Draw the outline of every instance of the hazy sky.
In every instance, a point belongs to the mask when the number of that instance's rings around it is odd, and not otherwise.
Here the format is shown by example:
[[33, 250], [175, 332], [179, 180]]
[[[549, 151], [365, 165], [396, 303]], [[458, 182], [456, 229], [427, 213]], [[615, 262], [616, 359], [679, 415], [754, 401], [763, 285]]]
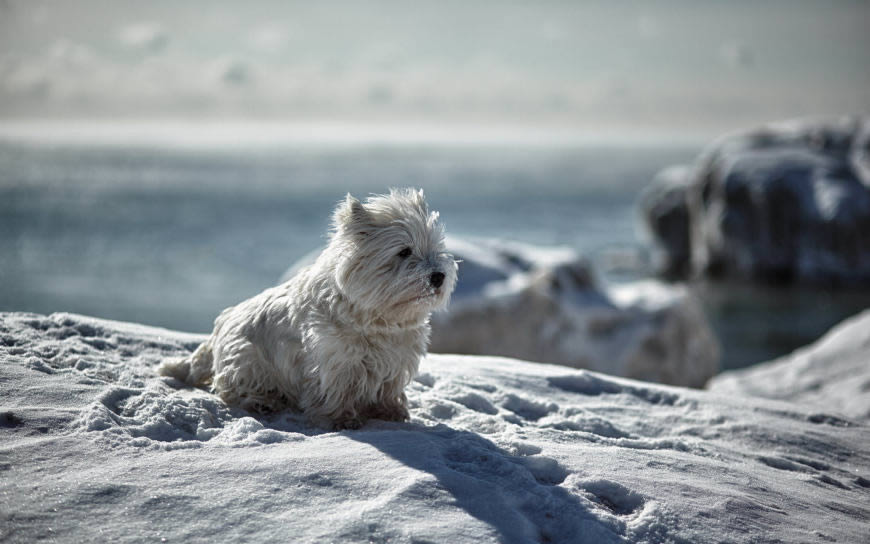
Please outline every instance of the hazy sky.
[[791, 116], [870, 111], [870, 1], [741, 1], [451, 2], [268, 2], [84, 1], [0, 0], [0, 118], [238, 118], [315, 120], [511, 122], [578, 127], [663, 127], [672, 130], [723, 130]]

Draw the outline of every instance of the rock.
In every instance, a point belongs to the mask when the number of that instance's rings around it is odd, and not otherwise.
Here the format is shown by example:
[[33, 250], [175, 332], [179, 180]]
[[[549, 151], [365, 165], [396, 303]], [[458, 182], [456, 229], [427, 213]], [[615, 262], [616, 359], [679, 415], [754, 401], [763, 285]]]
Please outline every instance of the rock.
[[750, 396], [789, 401], [804, 406], [814, 406], [821, 410], [835, 411], [853, 418], [870, 420], [870, 332], [870, 309], [835, 327], [826, 335], [812, 345], [801, 349], [792, 354], [767, 363], [718, 375], [709, 384], [710, 390], [716, 393]]
[[[641, 199], [641, 214], [664, 258], [660, 259], [662, 273], [669, 276], [707, 275], [713, 277], [730, 277], [780, 284], [796, 282], [834, 286], [844, 285], [870, 287], [870, 198], [870, 118], [852, 117], [839, 119], [793, 121], [726, 136], [709, 146], [690, 169], [671, 169], [660, 174]], [[685, 210], [689, 211], [685, 231], [681, 231]], [[684, 237], [691, 242], [687, 253]]]
[[685, 165], [675, 165], [660, 171], [641, 195], [639, 206], [647, 236], [653, 243], [653, 265], [665, 278], [674, 279], [689, 276], [691, 261], [689, 231], [689, 212], [687, 198], [690, 182], [691, 168]]
[[497, 355], [588, 369], [615, 375], [668, 384], [700, 387], [718, 371], [718, 345], [696, 300], [684, 289], [653, 282], [642, 282], [616, 287], [606, 287], [596, 280], [591, 264], [569, 249], [546, 249], [498, 241], [467, 241], [450, 238], [447, 247], [460, 262], [458, 286], [447, 312], [433, 315], [431, 352]]

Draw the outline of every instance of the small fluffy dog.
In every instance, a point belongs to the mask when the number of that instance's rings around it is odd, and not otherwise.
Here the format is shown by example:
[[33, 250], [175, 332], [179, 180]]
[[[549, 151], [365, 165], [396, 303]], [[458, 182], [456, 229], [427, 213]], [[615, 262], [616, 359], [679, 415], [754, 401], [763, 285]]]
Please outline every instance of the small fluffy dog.
[[329, 244], [314, 262], [284, 283], [224, 311], [217, 317], [212, 335], [188, 358], [165, 362], [157, 371], [196, 386], [211, 384], [213, 391], [229, 404], [260, 412], [292, 407], [301, 410], [318, 426], [338, 428], [359, 428], [369, 417], [400, 422], [409, 417], [404, 389], [417, 372], [419, 361], [426, 351], [430, 334], [429, 317], [432, 311], [445, 307], [456, 283], [457, 264], [445, 250], [443, 231], [436, 212], [429, 213], [422, 190], [394, 189], [387, 195], [375, 195], [363, 203], [349, 195], [336, 207]]

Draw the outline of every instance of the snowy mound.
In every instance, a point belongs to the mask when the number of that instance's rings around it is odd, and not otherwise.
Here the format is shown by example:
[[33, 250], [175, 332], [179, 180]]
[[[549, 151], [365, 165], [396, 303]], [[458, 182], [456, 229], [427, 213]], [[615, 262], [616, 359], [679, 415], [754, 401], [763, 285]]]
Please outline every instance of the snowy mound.
[[708, 385], [715, 393], [748, 395], [784, 400], [818, 408], [832, 409], [854, 418], [870, 420], [870, 309], [839, 325], [817, 342], [790, 355], [771, 362], [741, 370], [728, 372], [715, 377]]
[[591, 264], [569, 248], [546, 248], [496, 240], [463, 240], [450, 238], [446, 246], [460, 261], [457, 288], [447, 312], [433, 315], [432, 352], [503, 356], [583, 368], [614, 375], [681, 386], [702, 387], [718, 370], [718, 346], [698, 302], [684, 289], [653, 282], [641, 282], [617, 287], [607, 286], [596, 280]]
[[801, 282], [834, 285], [870, 286], [870, 198], [870, 118], [856, 117], [831, 120], [804, 120], [777, 124], [721, 138], [702, 153], [692, 168], [670, 169], [659, 175], [640, 200], [641, 215], [661, 254], [659, 265], [665, 275], [704, 274], [717, 277], [736, 277], [776, 283]]
[[154, 368], [164, 358], [190, 352], [203, 337], [73, 315], [0, 314], [0, 540], [19, 543], [45, 539], [62, 542], [202, 541], [383, 542], [859, 542], [866, 538], [870, 507], [870, 437], [866, 424], [818, 408], [642, 383], [556, 366], [480, 357], [430, 356], [409, 391], [411, 423], [372, 422], [359, 431], [325, 432], [308, 427], [292, 412], [261, 419], [223, 405], [213, 395], [155, 375]]

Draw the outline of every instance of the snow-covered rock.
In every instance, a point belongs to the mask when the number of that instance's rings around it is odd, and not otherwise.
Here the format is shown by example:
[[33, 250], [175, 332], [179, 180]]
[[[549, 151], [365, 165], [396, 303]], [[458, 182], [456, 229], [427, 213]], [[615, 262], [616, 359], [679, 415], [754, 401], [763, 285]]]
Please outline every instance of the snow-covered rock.
[[708, 387], [716, 393], [755, 396], [789, 401], [817, 409], [833, 410], [857, 419], [870, 420], [870, 309], [834, 327], [829, 333], [812, 345], [801, 349], [792, 354], [770, 362], [744, 369], [723, 373], [712, 379]]
[[[640, 201], [641, 214], [659, 249], [667, 256], [660, 260], [664, 274], [690, 273], [782, 283], [796, 281], [821, 284], [870, 286], [870, 186], [870, 117], [849, 117], [840, 119], [791, 121], [730, 135], [713, 143], [699, 157], [692, 168], [672, 169], [659, 176]], [[690, 251], [686, 253], [685, 240], [690, 241]], [[688, 221], [682, 219], [687, 211]]]
[[262, 417], [226, 407], [213, 395], [156, 375], [155, 368], [162, 359], [190, 352], [204, 337], [68, 314], [41, 315], [0, 313], [0, 541], [137, 542], [273, 541], [312, 542], [694, 542], [861, 542], [866, 539], [870, 509], [870, 430], [865, 423], [819, 407], [642, 383], [558, 366], [484, 357], [432, 355], [422, 363], [422, 373], [408, 388], [412, 419], [410, 423], [371, 422], [358, 431], [326, 432], [307, 426], [295, 412]]
[[702, 387], [718, 370], [718, 345], [699, 304], [687, 290], [654, 282], [641, 282], [619, 286], [606, 286], [596, 280], [591, 264], [568, 248], [544, 248], [492, 240], [470, 241], [450, 238], [446, 246], [460, 261], [457, 288], [447, 312], [433, 315], [432, 352], [504, 356], [594, 370], [608, 374], [675, 385]]

